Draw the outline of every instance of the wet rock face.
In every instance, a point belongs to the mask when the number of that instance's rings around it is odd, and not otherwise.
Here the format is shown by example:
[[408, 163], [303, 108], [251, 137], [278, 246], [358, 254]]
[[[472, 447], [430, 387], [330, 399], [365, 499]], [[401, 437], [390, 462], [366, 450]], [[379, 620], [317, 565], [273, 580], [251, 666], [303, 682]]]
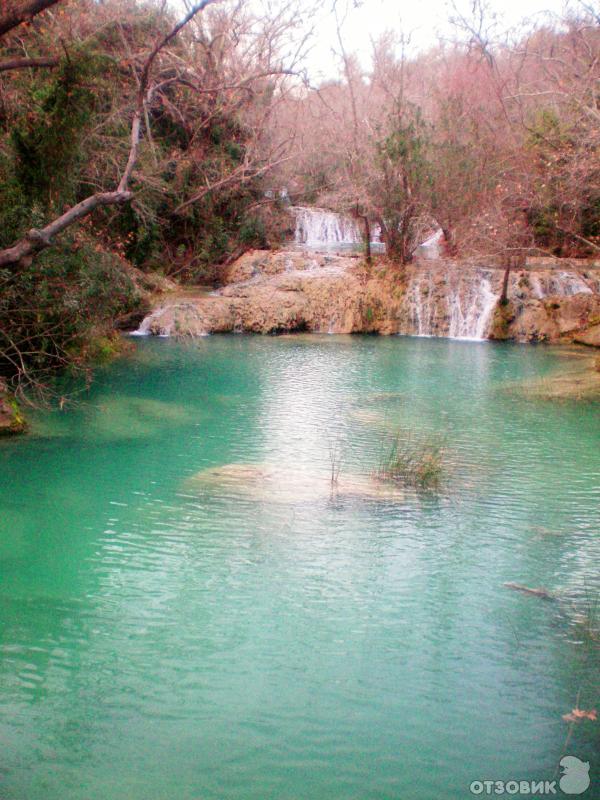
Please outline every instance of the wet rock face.
[[579, 294], [570, 297], [550, 296], [542, 300], [532, 299], [516, 304], [515, 317], [509, 327], [512, 337], [520, 341], [545, 341], [554, 342], [578, 340], [588, 328], [591, 319], [600, 314], [600, 296]]
[[175, 296], [144, 320], [144, 331], [160, 335], [197, 335], [229, 331], [273, 334], [300, 331], [324, 333], [343, 333], [362, 332], [397, 333], [401, 301], [401, 279], [399, 275], [367, 274], [361, 260], [355, 257], [306, 253], [294, 251], [250, 251], [230, 266], [224, 277], [224, 286], [216, 292], [195, 298]]
[[594, 332], [600, 322], [600, 273], [596, 273], [597, 277], [585, 277], [576, 271], [541, 270], [517, 272], [511, 279], [508, 305], [503, 308], [497, 308], [490, 332], [490, 339], [513, 339], [518, 341], [575, 342], [600, 345], [600, 336]]
[[[574, 341], [577, 343], [584, 344], [589, 346], [600, 347], [600, 323], [594, 325], [583, 331], [577, 333], [574, 337]], [[597, 360], [598, 367], [598, 371], [600, 371], [600, 359]]]
[[20, 411], [16, 402], [12, 396], [8, 391], [5, 383], [0, 378], [0, 436], [13, 435], [25, 432], [27, 426], [25, 420]]
[[293, 250], [274, 251], [249, 251], [225, 270], [222, 289], [206, 294], [176, 293], [143, 321], [140, 332], [162, 335], [203, 335], [227, 331], [273, 334], [300, 331], [319, 333], [396, 333], [480, 339], [486, 338], [557, 342], [574, 340], [591, 345], [598, 343], [600, 320], [600, 271], [589, 275], [577, 270], [540, 269], [517, 271], [510, 276], [508, 306], [499, 307], [503, 270], [442, 260], [418, 262], [406, 268], [378, 265], [368, 270], [360, 257]]

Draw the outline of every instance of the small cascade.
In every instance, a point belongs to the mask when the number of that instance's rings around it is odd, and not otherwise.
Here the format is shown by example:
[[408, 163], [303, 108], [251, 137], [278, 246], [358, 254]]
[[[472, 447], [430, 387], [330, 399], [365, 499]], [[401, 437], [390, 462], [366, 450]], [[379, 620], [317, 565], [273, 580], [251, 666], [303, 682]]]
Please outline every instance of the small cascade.
[[477, 280], [458, 281], [453, 291], [448, 297], [448, 301], [451, 311], [449, 331], [448, 336], [452, 338], [480, 340], [485, 339], [494, 308], [498, 300], [498, 294], [492, 290], [490, 275], [481, 270], [477, 270]]
[[486, 338], [494, 309], [499, 295], [498, 287], [493, 286], [494, 277], [491, 270], [478, 269], [471, 271], [458, 270], [442, 273], [438, 270], [423, 268], [415, 269], [409, 279], [406, 295], [406, 317], [401, 329], [401, 333], [420, 336], [439, 336], [459, 339], [482, 340]]
[[415, 255], [427, 260], [434, 260], [441, 257], [442, 243], [444, 238], [442, 230], [438, 229], [435, 233], [430, 236], [417, 247]]
[[572, 296], [576, 294], [583, 293], [587, 294], [600, 292], [600, 278], [585, 278], [576, 271], [553, 270], [542, 274], [535, 274], [531, 276], [530, 283], [535, 297], [542, 299], [550, 295], [567, 296]]
[[[400, 332], [409, 335], [446, 337], [460, 339], [483, 340], [488, 335], [494, 311], [501, 293], [503, 270], [480, 267], [472, 268], [448, 267], [443, 270], [422, 263], [409, 272]], [[508, 294], [519, 302], [538, 301], [551, 297], [570, 297], [580, 294], [600, 294], [600, 274], [582, 274], [576, 270], [547, 269], [527, 272], [512, 272]]]
[[325, 209], [298, 206], [291, 209], [296, 218], [295, 237], [295, 243], [312, 249], [316, 249], [340, 246], [357, 246], [361, 244], [362, 237], [356, 220]]
[[408, 313], [408, 329], [401, 332], [419, 336], [433, 336], [433, 322], [435, 309], [434, 282], [432, 273], [428, 271], [415, 276], [410, 280], [406, 294], [406, 305]]
[[156, 336], [166, 338], [173, 336], [184, 336], [191, 332], [196, 336], [210, 336], [209, 330], [203, 330], [203, 326], [198, 317], [198, 310], [194, 302], [175, 302], [157, 308], [145, 317], [140, 324], [137, 330], [131, 332], [131, 336]]
[[[165, 309], [162, 307], [158, 307], [144, 318], [141, 322], [138, 328], [130, 333], [131, 336], [148, 336], [155, 335], [156, 324], [160, 319]], [[171, 335], [171, 331], [165, 331], [161, 330], [159, 336], [167, 337]]]
[[[358, 251], [363, 247], [363, 236], [362, 227], [356, 219], [326, 209], [311, 207], [295, 206], [290, 209], [295, 216], [296, 221], [294, 242], [299, 247], [311, 250], [345, 250]], [[381, 228], [377, 225], [371, 225], [371, 246], [374, 251], [381, 252], [385, 249], [381, 239]]]

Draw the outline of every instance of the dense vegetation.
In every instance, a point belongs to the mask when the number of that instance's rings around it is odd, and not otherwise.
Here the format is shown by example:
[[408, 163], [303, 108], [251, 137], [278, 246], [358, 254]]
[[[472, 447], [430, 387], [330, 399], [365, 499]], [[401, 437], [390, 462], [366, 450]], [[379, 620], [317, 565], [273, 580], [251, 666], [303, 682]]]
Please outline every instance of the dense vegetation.
[[558, 256], [591, 256], [600, 253], [600, 20], [582, 4], [579, 14], [510, 38], [498, 38], [480, 3], [473, 17], [455, 19], [456, 40], [409, 59], [392, 32], [375, 43], [369, 69], [344, 48], [343, 24], [338, 25], [340, 77], [314, 88], [301, 72], [309, 5], [300, 13], [291, 2], [260, 16], [242, 4], [204, 0], [181, 29], [162, 5], [132, 0], [15, 0], [0, 16], [0, 373], [20, 387], [34, 386], [43, 392], [56, 368], [83, 366], [110, 346], [107, 338], [119, 318], [141, 311], [155, 272], [187, 282], [216, 281], [220, 266], [248, 247], [278, 245], [288, 225], [280, 193], [285, 188], [294, 202], [316, 203], [359, 216], [368, 228], [379, 224], [390, 258], [406, 263], [427, 231], [441, 225], [450, 255], [546, 253]]
[[129, 182], [118, 198], [83, 216], [46, 244], [14, 260], [1, 258], [15, 243], [41, 239], [46, 225], [88, 198], [109, 194], [118, 185], [131, 153], [132, 122], [149, 51], [171, 31], [176, 21], [154, 4], [114, 0], [102, 2], [62, 2], [1, 38], [0, 57], [0, 370], [23, 386], [33, 384], [43, 392], [48, 374], [63, 366], [83, 366], [118, 317], [142, 307], [147, 283], [143, 273], [156, 272], [194, 282], [213, 280], [215, 266], [249, 246], [267, 246], [274, 205], [265, 201], [265, 175], [281, 156], [280, 146], [269, 139], [268, 121], [274, 105], [284, 94], [283, 79], [294, 69], [293, 59], [285, 66], [279, 52], [300, 16], [282, 11], [279, 20], [257, 19], [240, 7], [224, 9], [212, 4], [158, 53], [144, 93], [140, 124], [141, 136]]
[[299, 157], [286, 165], [287, 184], [315, 202], [346, 209], [380, 225], [389, 252], [402, 261], [408, 261], [427, 229], [442, 227], [450, 254], [498, 256], [527, 253], [583, 257], [600, 255], [600, 17], [582, 3], [577, 14], [530, 29], [523, 27], [510, 36], [502, 31], [482, 2], [475, 0], [471, 16], [454, 18], [455, 39], [409, 59], [405, 54], [404, 39], [391, 33], [373, 43], [371, 65], [367, 68], [344, 48], [343, 26], [338, 26], [341, 77], [294, 99], [279, 110], [288, 126], [297, 129]]

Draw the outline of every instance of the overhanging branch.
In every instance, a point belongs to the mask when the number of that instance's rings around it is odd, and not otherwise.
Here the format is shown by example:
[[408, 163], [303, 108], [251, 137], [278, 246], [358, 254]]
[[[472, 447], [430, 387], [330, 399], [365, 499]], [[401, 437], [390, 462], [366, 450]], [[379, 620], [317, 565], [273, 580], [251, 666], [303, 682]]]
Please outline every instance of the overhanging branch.
[[2, 36], [14, 28], [26, 21], [30, 20], [43, 11], [61, 1], [62, 0], [27, 0], [16, 7], [5, 12], [0, 15], [0, 36]]
[[0, 62], [0, 72], [30, 68], [51, 68], [57, 66], [59, 62], [58, 58], [21, 58]]
[[[201, 11], [210, 4], [219, 0], [202, 0], [191, 8], [184, 18], [172, 28], [168, 34], [156, 43], [144, 64], [138, 88], [135, 111], [132, 120], [130, 138], [130, 150], [126, 166], [116, 191], [95, 193], [69, 209], [60, 216], [41, 229], [32, 229], [20, 240], [10, 247], [0, 251], [0, 267], [13, 266], [31, 257], [36, 253], [53, 245], [55, 237], [72, 224], [86, 217], [100, 206], [120, 205], [129, 201], [133, 195], [129, 188], [131, 177], [137, 160], [142, 120], [146, 104], [152, 100], [153, 90], [149, 85], [151, 71], [154, 61], [162, 49]], [[51, 4], [48, 0], [38, 0], [27, 5], [39, 5], [45, 1], [47, 6]]]

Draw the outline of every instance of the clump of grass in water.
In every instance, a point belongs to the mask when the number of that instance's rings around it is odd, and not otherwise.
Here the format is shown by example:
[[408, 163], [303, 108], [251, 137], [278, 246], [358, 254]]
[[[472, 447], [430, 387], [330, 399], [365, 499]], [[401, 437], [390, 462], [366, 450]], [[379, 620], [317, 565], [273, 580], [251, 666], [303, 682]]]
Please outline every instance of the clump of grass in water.
[[343, 443], [341, 434], [339, 432], [335, 438], [328, 434], [329, 461], [330, 463], [330, 480], [332, 491], [337, 488], [339, 479], [340, 472], [342, 467], [343, 453]]
[[406, 486], [429, 491], [438, 491], [441, 487], [445, 473], [444, 456], [444, 440], [440, 437], [435, 437], [419, 443], [412, 435], [398, 432], [384, 451], [374, 474], [375, 478], [382, 481], [400, 483]]
[[584, 596], [582, 600], [578, 603], [574, 602], [572, 606], [572, 620], [575, 625], [583, 643], [593, 647], [596, 653], [600, 656], [600, 595], [596, 592], [585, 587]]

